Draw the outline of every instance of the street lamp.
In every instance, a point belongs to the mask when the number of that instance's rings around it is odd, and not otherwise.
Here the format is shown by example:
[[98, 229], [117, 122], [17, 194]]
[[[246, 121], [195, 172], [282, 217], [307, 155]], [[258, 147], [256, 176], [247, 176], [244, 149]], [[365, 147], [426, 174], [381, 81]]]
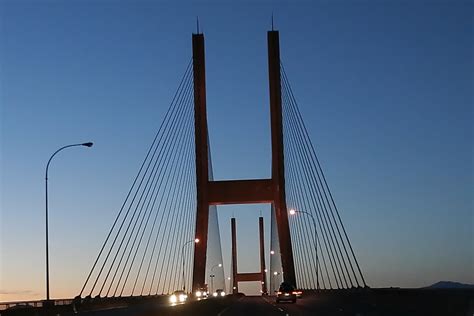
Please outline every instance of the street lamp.
[[212, 273], [214, 269], [214, 268], [218, 267], [222, 267], [222, 265], [223, 264], [219, 263], [211, 267], [210, 273], [211, 272], [210, 276], [211, 280], [211, 288], [210, 292], [213, 292], [213, 278], [216, 276], [213, 274]]
[[318, 241], [318, 237], [317, 230], [316, 221], [314, 217], [311, 213], [304, 211], [292, 209], [290, 209], [289, 212], [290, 215], [294, 215], [298, 213], [304, 214], [310, 216], [312, 220], [314, 226], [315, 234], [315, 238], [316, 258], [316, 270], [317, 286], [318, 291], [320, 287], [319, 284], [319, 269], [318, 250], [318, 245], [317, 247]]
[[50, 163], [53, 157], [59, 152], [66, 148], [79, 146], [92, 147], [94, 143], [90, 142], [85, 143], [72, 144], [61, 147], [52, 154], [47, 163], [45, 175], [45, 215], [46, 237], [46, 300], [48, 301], [50, 300], [49, 277], [49, 240], [48, 217], [48, 172]]
[[281, 274], [280, 273], [276, 271], [273, 273], [273, 283], [275, 286], [275, 292], [278, 287], [278, 284], [277, 284], [275, 279], [277, 275]]
[[184, 252], [185, 246], [193, 242], [196, 244], [200, 242], [199, 238], [195, 238], [194, 240], [190, 240], [184, 243], [182, 247], [182, 268], [183, 286], [183, 291], [185, 291], [185, 257]]

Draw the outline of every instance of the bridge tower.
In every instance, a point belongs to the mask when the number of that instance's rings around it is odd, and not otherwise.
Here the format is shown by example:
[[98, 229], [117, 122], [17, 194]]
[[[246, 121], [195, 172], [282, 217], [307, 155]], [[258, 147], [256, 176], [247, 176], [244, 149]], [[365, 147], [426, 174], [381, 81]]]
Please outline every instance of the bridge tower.
[[236, 222], [235, 218], [231, 218], [231, 228], [232, 250], [232, 257], [231, 261], [232, 267], [232, 293], [238, 293], [238, 283], [248, 281], [257, 281], [261, 282], [261, 293], [267, 293], [266, 270], [265, 262], [264, 241], [264, 226], [263, 217], [259, 217], [259, 242], [260, 250], [259, 248], [260, 258], [260, 271], [253, 273], [239, 273], [237, 266], [237, 251], [236, 228]]
[[201, 241], [195, 244], [193, 268], [193, 292], [205, 284], [209, 212], [209, 206], [214, 205], [260, 203], [272, 203], [272, 212], [275, 212], [284, 280], [296, 285], [293, 255], [287, 211], [285, 189], [282, 114], [279, 37], [279, 32], [271, 30], [267, 34], [270, 101], [272, 163], [270, 179], [229, 180], [221, 181], [213, 181], [209, 176], [210, 165], [209, 154], [206, 101], [205, 65], [204, 34], [192, 34], [193, 54], [194, 89], [195, 141], [197, 198], [196, 223], [196, 237]]

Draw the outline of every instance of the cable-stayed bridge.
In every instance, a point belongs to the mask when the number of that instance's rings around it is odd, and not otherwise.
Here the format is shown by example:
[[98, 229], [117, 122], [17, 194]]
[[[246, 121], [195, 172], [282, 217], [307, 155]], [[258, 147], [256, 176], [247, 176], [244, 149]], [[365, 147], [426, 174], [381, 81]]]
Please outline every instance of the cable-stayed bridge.
[[[64, 309], [64, 313], [84, 313], [105, 308], [128, 307], [131, 313], [151, 311], [142, 307], [168, 306], [168, 296], [177, 290], [191, 298], [198, 292], [221, 289], [234, 294], [220, 301], [210, 300], [191, 303], [200, 305], [188, 313], [208, 315], [226, 312], [237, 315], [260, 309], [266, 303], [276, 313], [288, 311], [274, 306], [272, 296], [282, 280], [309, 295], [302, 304], [308, 312], [312, 303], [323, 314], [338, 313], [343, 310], [353, 312], [368, 311], [374, 306], [367, 293], [373, 293], [368, 287], [361, 267], [311, 140], [280, 56], [279, 32], [273, 30], [267, 32], [272, 162], [271, 177], [264, 179], [214, 180], [207, 122], [204, 35], [199, 33], [192, 36], [193, 54], [186, 67], [173, 98], [123, 202], [75, 299], [64, 304], [74, 309]], [[255, 273], [239, 273], [236, 262], [235, 219], [232, 219], [232, 276], [228, 283], [221, 267], [223, 260], [218, 220], [218, 205], [271, 203], [270, 244], [265, 247], [263, 240], [263, 220], [260, 221], [260, 270]], [[245, 281], [261, 281], [264, 299], [244, 301], [238, 293], [238, 283]], [[37, 303], [43, 312], [63, 310], [57, 301]], [[271, 252], [268, 270], [264, 261], [266, 248]], [[331, 303], [327, 309], [318, 305], [321, 298]], [[175, 309], [174, 313], [186, 313], [185, 309]]]
[[[168, 294], [178, 289], [194, 292], [208, 283], [207, 277], [212, 267], [222, 262], [222, 258], [216, 204], [272, 203], [271, 240], [272, 258], [269, 270], [282, 275], [278, 278], [270, 278], [270, 289], [276, 288], [273, 280], [283, 280], [303, 289], [340, 289], [366, 286], [363, 275], [305, 126], [280, 58], [278, 31], [269, 31], [268, 41], [272, 160], [272, 177], [268, 179], [213, 181], [207, 127], [204, 40], [203, 34], [193, 34], [193, 57], [187, 66], [172, 102], [139, 170], [120, 210], [80, 292], [80, 297], [112, 297]], [[223, 269], [213, 270], [215, 287], [225, 289]], [[294, 214], [289, 216], [290, 208]]]

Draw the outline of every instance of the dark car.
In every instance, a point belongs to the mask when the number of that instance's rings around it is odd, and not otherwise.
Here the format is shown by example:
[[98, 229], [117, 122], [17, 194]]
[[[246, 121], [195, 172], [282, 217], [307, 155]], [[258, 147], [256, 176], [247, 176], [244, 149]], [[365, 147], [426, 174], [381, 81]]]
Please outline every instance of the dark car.
[[295, 289], [291, 284], [284, 282], [280, 285], [280, 286], [276, 296], [276, 303], [278, 303], [284, 301], [289, 301], [293, 303], [295, 303], [297, 299], [297, 297]]
[[213, 296], [216, 297], [224, 297], [226, 294], [224, 290], [222, 289], [217, 289], [216, 292], [213, 293]]
[[208, 292], [208, 288], [206, 287], [200, 287], [195, 293], [195, 297], [199, 300], [207, 299], [209, 294]]
[[169, 298], [169, 301], [172, 305], [183, 304], [185, 303], [188, 297], [186, 293], [182, 290], [177, 290], [176, 292], [175, 290]]

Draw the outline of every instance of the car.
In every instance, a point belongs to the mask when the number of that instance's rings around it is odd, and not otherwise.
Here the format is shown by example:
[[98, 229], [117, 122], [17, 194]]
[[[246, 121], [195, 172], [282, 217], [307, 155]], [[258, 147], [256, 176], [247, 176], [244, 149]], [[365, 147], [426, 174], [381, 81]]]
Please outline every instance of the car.
[[195, 297], [199, 300], [207, 299], [208, 297], [208, 292], [207, 287], [201, 287], [203, 288], [199, 288], [195, 293]]
[[185, 303], [188, 297], [186, 293], [185, 292], [181, 290], [176, 290], [178, 291], [175, 291], [170, 295], [169, 300], [172, 305], [182, 304]]
[[296, 291], [293, 285], [292, 285], [288, 283], [284, 282], [280, 285], [279, 289], [276, 294], [276, 303], [279, 303], [283, 301], [289, 301], [293, 303], [296, 303], [297, 298]]
[[217, 289], [216, 292], [213, 293], [213, 296], [216, 297], [224, 297], [226, 294], [224, 290], [222, 289]]

